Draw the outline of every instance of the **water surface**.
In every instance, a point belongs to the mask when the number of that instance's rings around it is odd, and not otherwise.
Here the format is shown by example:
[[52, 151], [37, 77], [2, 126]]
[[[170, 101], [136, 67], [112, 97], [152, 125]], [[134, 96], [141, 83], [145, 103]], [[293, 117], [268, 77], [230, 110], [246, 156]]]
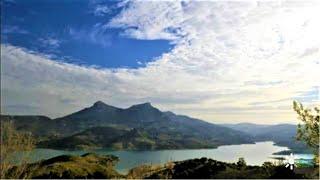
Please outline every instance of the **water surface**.
[[[271, 157], [287, 157], [284, 155], [274, 155], [272, 154], [280, 151], [289, 150], [287, 147], [279, 146], [275, 145], [272, 141], [268, 141], [264, 142], [258, 142], [254, 144], [228, 145], [220, 146], [214, 149], [195, 149], [173, 150], [159, 150], [137, 151], [117, 151], [105, 150], [103, 149], [94, 151], [95, 153], [100, 154], [111, 154], [119, 157], [121, 159], [116, 166], [116, 168], [119, 172], [126, 173], [130, 169], [137, 166], [144, 164], [161, 164], [165, 163], [169, 161], [179, 161], [188, 159], [206, 157], [225, 162], [236, 162], [241, 157], [245, 158], [246, 163], [250, 165], [261, 165], [267, 161], [276, 161]], [[47, 149], [35, 149], [32, 153], [31, 157], [32, 161], [37, 161], [42, 159], [46, 159], [60, 155], [67, 154], [80, 155], [87, 152], [85, 151], [67, 151]], [[312, 157], [312, 155], [304, 155], [304, 158], [308, 158]], [[300, 157], [297, 153], [295, 157]]]

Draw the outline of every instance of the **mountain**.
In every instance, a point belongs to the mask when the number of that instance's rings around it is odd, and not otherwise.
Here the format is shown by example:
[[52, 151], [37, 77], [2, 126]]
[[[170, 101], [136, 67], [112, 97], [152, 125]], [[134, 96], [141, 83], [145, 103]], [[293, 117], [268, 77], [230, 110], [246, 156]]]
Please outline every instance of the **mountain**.
[[79, 111], [63, 117], [54, 119], [44, 116], [19, 116], [1, 115], [1, 120], [10, 120], [14, 122], [17, 129], [31, 132], [37, 136], [64, 136], [71, 135], [75, 133], [80, 132], [86, 129], [93, 127], [106, 126], [129, 127], [131, 128], [143, 126], [148, 123], [153, 122], [164, 120], [162, 116], [164, 115], [162, 112], [155, 108], [149, 103], [134, 105], [126, 109], [117, 108], [106, 104], [100, 101], [94, 103], [91, 107], [85, 108]]
[[17, 115], [13, 116], [9, 115], [1, 115], [1, 122], [6, 121], [12, 121], [14, 124], [16, 129], [20, 131], [24, 131], [31, 132], [36, 136], [54, 135], [57, 134], [57, 130], [61, 128], [57, 122], [57, 121], [45, 116], [41, 116], [23, 115]]
[[295, 139], [297, 130], [297, 126], [292, 124], [285, 124], [269, 125], [265, 125], [246, 123], [241, 123], [239, 124], [223, 124], [223, 126], [228, 127], [235, 130], [241, 131], [247, 133], [251, 135], [257, 140], [262, 141], [266, 140], [285, 141], [293, 139]]
[[61, 138], [55, 139], [51, 139], [46, 141], [42, 141], [37, 145], [40, 147], [44, 147], [58, 149], [79, 149], [92, 148], [107, 147], [111, 147], [113, 142], [118, 138], [119, 138], [129, 132], [129, 130], [122, 129], [110, 127], [93, 127], [95, 128], [90, 128], [82, 132], [69, 136]]
[[245, 132], [254, 136], [256, 136], [258, 134], [264, 133], [268, 131], [270, 126], [270, 125], [257, 124], [249, 123], [239, 123], [237, 124], [220, 124], [223, 126], [234, 129], [240, 131]]
[[253, 137], [255, 141], [273, 141], [278, 145], [286, 146], [290, 148], [293, 152], [300, 153], [308, 153], [310, 152], [305, 144], [305, 143], [296, 140], [297, 126], [298, 125], [288, 124], [266, 125], [255, 124], [249, 123], [241, 123], [237, 124], [222, 124], [223, 126], [228, 127], [232, 129], [244, 132], [249, 134]]
[[130, 130], [126, 129], [122, 129], [111, 127], [94, 127], [81, 132], [67, 137], [56, 139], [49, 140], [45, 141], [41, 141], [38, 146], [41, 147], [56, 149], [66, 149], [70, 150], [79, 149], [91, 149], [107, 147], [111, 149], [122, 150], [124, 149], [129, 150], [172, 149], [177, 149], [208, 148], [212, 148], [217, 147], [216, 142], [212, 141], [208, 141], [198, 138], [192, 138], [178, 132], [171, 132], [157, 133], [157, 134], [153, 131], [140, 128], [138, 129], [134, 128]]
[[[92, 142], [91, 146], [113, 147], [130, 148], [130, 142], [135, 150], [141, 147], [154, 149], [193, 148], [198, 148], [215, 147], [220, 145], [249, 143], [253, 142], [251, 136], [245, 133], [225, 127], [217, 125], [186, 116], [177, 115], [171, 112], [163, 112], [153, 106], [149, 103], [138, 104], [125, 109], [114, 107], [98, 101], [90, 107], [60, 118], [55, 119], [45, 118], [42, 120], [33, 121], [29, 119], [35, 119], [35, 116], [2, 116], [1, 119], [12, 119], [18, 128], [26, 131], [30, 131], [41, 138], [46, 144], [50, 144], [49, 140], [53, 144], [60, 144], [58, 142], [69, 144], [73, 141], [81, 140], [81, 144], [74, 144], [71, 148], [77, 147], [83, 145], [90, 145], [88, 141]], [[97, 127], [105, 127], [104, 131], [109, 131], [121, 134], [111, 141], [106, 141], [102, 140], [109, 137], [108, 133], [98, 134], [102, 130], [97, 131]], [[138, 139], [148, 142], [152, 145], [139, 145]], [[29, 125], [23, 125], [28, 121]], [[123, 131], [128, 131], [122, 135]], [[127, 146], [124, 142], [128, 141]], [[69, 139], [70, 143], [66, 143]], [[129, 139], [135, 137], [131, 140]]]
[[117, 108], [106, 104], [100, 101], [94, 103], [93, 106], [84, 109], [69, 115], [56, 119], [56, 120], [64, 122], [68, 122], [72, 121], [74, 124], [75, 120], [78, 126], [82, 126], [89, 127], [109, 125], [111, 124], [122, 125], [133, 127], [139, 126], [145, 124], [159, 121], [164, 120], [163, 116], [164, 114], [159, 110], [155, 108], [149, 103], [145, 103], [132, 106], [126, 109]]

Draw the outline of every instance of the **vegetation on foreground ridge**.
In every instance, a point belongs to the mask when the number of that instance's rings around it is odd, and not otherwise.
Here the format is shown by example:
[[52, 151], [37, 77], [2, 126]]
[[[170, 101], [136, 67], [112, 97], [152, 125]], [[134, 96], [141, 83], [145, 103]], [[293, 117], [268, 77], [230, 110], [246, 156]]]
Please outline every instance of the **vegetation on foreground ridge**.
[[29, 133], [20, 132], [16, 131], [16, 130], [12, 122], [2, 122], [1, 125], [1, 133], [0, 150], [1, 154], [0, 159], [0, 177], [1, 179], [5, 178], [9, 178], [7, 176], [8, 171], [14, 167], [14, 164], [12, 162], [12, 158], [15, 154], [17, 152], [21, 152], [21, 151], [25, 152], [25, 155], [20, 157], [21, 158], [17, 159], [19, 166], [16, 166], [15, 169], [14, 173], [11, 173], [11, 177], [15, 178], [19, 177], [21, 178], [25, 178], [24, 173], [27, 167], [28, 157], [28, 152], [30, 152], [35, 146], [35, 142], [33, 136]]
[[[132, 169], [125, 175], [118, 173], [114, 168], [114, 166], [119, 159], [116, 157], [111, 155], [101, 156], [94, 154], [88, 153], [81, 156], [64, 155], [34, 163], [28, 165], [24, 172], [18, 177], [13, 178], [19, 178], [23, 177], [30, 178], [83, 178], [120, 178], [143, 179], [147, 178], [158, 179], [163, 179], [172, 178], [176, 179], [185, 178], [205, 178], [203, 179], [212, 178], [254, 178], [258, 179], [277, 178], [318, 178], [317, 169], [313, 169], [307, 173], [296, 173], [287, 168], [282, 164], [276, 165], [269, 162], [264, 163], [262, 166], [251, 166], [246, 164], [243, 158], [240, 158], [237, 163], [226, 163], [206, 158], [196, 159], [166, 163], [165, 165], [143, 165]], [[8, 173], [7, 178], [12, 178], [10, 174], [15, 174], [17, 167], [13, 167]]]

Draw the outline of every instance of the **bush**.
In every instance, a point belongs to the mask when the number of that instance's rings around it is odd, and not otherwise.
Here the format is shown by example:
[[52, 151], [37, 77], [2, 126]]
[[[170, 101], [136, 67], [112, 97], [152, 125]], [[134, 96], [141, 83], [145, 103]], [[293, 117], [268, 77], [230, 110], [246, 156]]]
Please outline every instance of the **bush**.
[[[0, 166], [0, 176], [3, 180], [3, 178], [8, 178], [9, 173], [12, 168], [16, 165], [19, 164], [19, 166], [16, 166], [15, 169], [14, 174], [12, 170], [9, 177], [11, 178], [28, 178], [26, 177], [21, 177], [21, 174], [25, 171], [27, 163], [28, 158], [27, 153], [31, 151], [34, 147], [35, 143], [33, 136], [29, 133], [25, 133], [16, 131], [12, 122], [10, 121], [1, 121], [1, 141], [0, 145], [1, 149]], [[13, 162], [13, 156], [18, 154], [16, 153], [23, 153], [21, 152], [25, 153], [23, 155], [18, 157], [17, 162]]]

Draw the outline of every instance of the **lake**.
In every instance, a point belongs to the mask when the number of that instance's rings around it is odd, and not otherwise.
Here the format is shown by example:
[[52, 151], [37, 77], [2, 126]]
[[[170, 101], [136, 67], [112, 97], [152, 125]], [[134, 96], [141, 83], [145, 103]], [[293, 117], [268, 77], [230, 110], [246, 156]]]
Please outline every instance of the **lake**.
[[[137, 151], [120, 151], [102, 150], [104, 149], [93, 151], [99, 154], [111, 154], [119, 157], [120, 159], [116, 167], [117, 170], [122, 173], [126, 173], [130, 169], [137, 166], [144, 164], [161, 164], [165, 163], [169, 161], [179, 161], [188, 159], [206, 157], [225, 162], [236, 162], [241, 157], [245, 158], [245, 161], [250, 165], [262, 165], [266, 161], [276, 161], [271, 157], [287, 157], [283, 155], [272, 155], [274, 153], [285, 150], [290, 150], [286, 147], [280, 146], [275, 145], [272, 141], [267, 141], [265, 142], [257, 142], [254, 144], [228, 145], [220, 146], [214, 149], [195, 149], [173, 150], [159, 150]], [[57, 156], [65, 154], [81, 155], [87, 151], [69, 151], [46, 149], [35, 149], [31, 154], [32, 161], [37, 161], [42, 159], [46, 159]], [[313, 156], [310, 154], [295, 154], [295, 157], [303, 156], [304, 159], [312, 159]]]

